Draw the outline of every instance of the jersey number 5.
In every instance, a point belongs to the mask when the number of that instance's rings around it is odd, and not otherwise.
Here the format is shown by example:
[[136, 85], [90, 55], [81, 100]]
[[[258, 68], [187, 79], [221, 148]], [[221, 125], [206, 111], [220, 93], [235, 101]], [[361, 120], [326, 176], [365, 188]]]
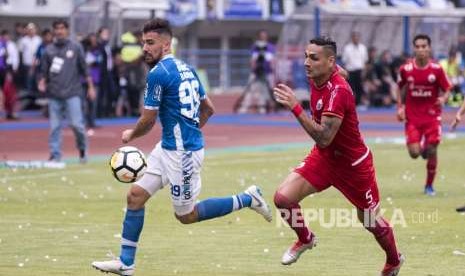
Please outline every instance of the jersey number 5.
[[184, 116], [197, 122], [199, 122], [198, 113], [198, 108], [200, 104], [199, 86], [199, 82], [195, 79], [193, 80], [186, 80], [181, 83], [179, 87], [179, 96], [181, 104], [181, 114]]

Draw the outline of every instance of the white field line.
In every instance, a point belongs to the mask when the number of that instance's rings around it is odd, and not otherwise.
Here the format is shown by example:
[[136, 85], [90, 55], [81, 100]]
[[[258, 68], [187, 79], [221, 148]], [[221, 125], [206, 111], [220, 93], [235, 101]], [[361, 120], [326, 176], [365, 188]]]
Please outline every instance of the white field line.
[[98, 171], [94, 169], [78, 169], [80, 170], [64, 171], [62, 170], [55, 172], [42, 173], [30, 175], [12, 176], [8, 176], [0, 177], [0, 181], [1, 179], [10, 180], [27, 180], [31, 179], [44, 178], [55, 177], [64, 176], [72, 174], [88, 174], [95, 173]]

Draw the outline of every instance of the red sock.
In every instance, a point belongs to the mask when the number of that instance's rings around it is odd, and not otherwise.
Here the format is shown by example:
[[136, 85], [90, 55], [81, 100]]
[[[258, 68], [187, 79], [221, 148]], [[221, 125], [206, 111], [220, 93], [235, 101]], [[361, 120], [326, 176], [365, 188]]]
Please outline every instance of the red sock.
[[276, 207], [280, 209], [281, 217], [286, 220], [290, 227], [294, 230], [297, 235], [300, 242], [305, 243], [310, 242], [311, 238], [311, 232], [305, 224], [302, 214], [300, 205], [298, 203], [292, 202], [286, 197], [277, 191], [274, 196], [274, 202]]
[[396, 243], [394, 238], [394, 234], [392, 228], [387, 221], [383, 218], [378, 218], [374, 226], [369, 226], [365, 228], [372, 233], [380, 246], [385, 251], [387, 260], [386, 263], [392, 265], [399, 265], [399, 254], [397, 250]]
[[437, 163], [437, 155], [432, 155], [434, 156], [430, 156], [427, 161], [427, 173], [426, 186], [432, 186], [433, 184], [436, 173]]

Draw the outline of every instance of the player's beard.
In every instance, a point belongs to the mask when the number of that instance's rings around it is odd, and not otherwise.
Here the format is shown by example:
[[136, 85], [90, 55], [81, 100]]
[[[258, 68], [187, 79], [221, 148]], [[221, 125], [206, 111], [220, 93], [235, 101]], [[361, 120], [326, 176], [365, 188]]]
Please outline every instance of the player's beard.
[[[154, 67], [160, 60], [160, 58], [154, 58], [153, 55], [152, 55], [148, 53], [144, 53], [144, 60], [150, 67]], [[149, 59], [147, 58], [148, 56], [149, 58]]]

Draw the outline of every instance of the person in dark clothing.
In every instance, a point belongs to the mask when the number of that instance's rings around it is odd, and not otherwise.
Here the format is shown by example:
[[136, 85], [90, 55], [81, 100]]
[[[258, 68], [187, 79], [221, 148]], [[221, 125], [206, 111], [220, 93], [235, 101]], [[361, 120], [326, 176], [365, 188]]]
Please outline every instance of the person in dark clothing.
[[84, 164], [87, 160], [87, 139], [83, 119], [81, 100], [82, 90], [81, 77], [85, 77], [88, 85], [87, 96], [92, 99], [95, 98], [95, 89], [91, 78], [87, 70], [83, 49], [81, 45], [68, 39], [69, 31], [68, 23], [63, 20], [58, 20], [53, 23], [53, 29], [55, 36], [55, 42], [47, 46], [41, 60], [41, 67], [38, 86], [39, 91], [46, 94], [49, 99], [49, 113], [50, 129], [49, 140], [50, 156], [49, 160], [54, 161], [60, 161], [62, 156], [61, 149], [61, 134], [62, 122], [66, 116], [76, 137], [76, 142], [79, 153], [80, 162]]

